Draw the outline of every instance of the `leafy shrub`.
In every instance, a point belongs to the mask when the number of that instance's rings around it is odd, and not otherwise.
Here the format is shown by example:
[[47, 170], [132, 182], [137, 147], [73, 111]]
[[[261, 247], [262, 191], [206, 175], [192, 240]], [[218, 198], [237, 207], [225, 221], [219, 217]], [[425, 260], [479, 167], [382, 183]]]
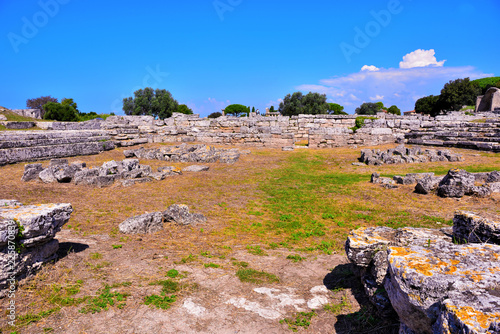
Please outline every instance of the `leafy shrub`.
[[217, 118], [222, 116], [222, 113], [220, 112], [215, 112], [211, 113], [209, 116], [208, 114], [208, 118]]
[[49, 102], [43, 106], [45, 113], [43, 117], [44, 119], [49, 120], [69, 122], [73, 122], [78, 121], [78, 113], [72, 105], [65, 104], [65, 105], [59, 103], [53, 102]]

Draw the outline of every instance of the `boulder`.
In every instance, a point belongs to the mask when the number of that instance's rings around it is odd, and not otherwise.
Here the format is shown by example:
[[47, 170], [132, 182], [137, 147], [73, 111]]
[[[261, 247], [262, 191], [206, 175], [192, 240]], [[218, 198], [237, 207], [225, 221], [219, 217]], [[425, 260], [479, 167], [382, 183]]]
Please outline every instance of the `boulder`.
[[180, 225], [191, 225], [202, 224], [206, 222], [206, 218], [203, 214], [190, 213], [187, 205], [181, 204], [175, 204], [170, 206], [167, 210], [163, 212], [163, 216], [166, 222], [174, 222]]
[[54, 169], [53, 167], [49, 167], [44, 169], [39, 173], [39, 177], [42, 182], [47, 183], [51, 183], [56, 181], [56, 178], [54, 174]]
[[53, 167], [54, 171], [53, 170], [54, 176], [59, 183], [67, 183], [71, 182], [77, 171], [81, 170], [78, 165], [60, 165], [62, 166], [57, 166]]
[[443, 177], [438, 177], [430, 176], [428, 175], [418, 181], [416, 186], [415, 187], [415, 192], [421, 194], [428, 194], [437, 189], [437, 188]]
[[[71, 204], [50, 204], [30, 205], [24, 206], [20, 202], [13, 200], [0, 200], [0, 214], [0, 298], [5, 296], [11, 275], [14, 275], [17, 280], [21, 279], [36, 272], [40, 268], [42, 264], [54, 259], [57, 257], [56, 253], [59, 247], [58, 241], [54, 239], [56, 234], [69, 219], [73, 210]], [[12, 267], [12, 252], [9, 252], [8, 245], [8, 241], [14, 241], [20, 252], [14, 252], [17, 258]], [[21, 232], [19, 226], [23, 227]]]
[[119, 226], [119, 232], [126, 234], [135, 234], [139, 233], [142, 234], [149, 233], [153, 233], [159, 231], [163, 229], [163, 216], [161, 212], [153, 212], [129, 218], [121, 223]]
[[101, 176], [100, 175], [95, 178], [95, 185], [100, 188], [105, 187], [112, 186], [116, 177], [115, 175], [111, 175]]
[[77, 185], [95, 185], [97, 176], [99, 176], [99, 169], [95, 168], [84, 168], [81, 170], [76, 172], [73, 178], [73, 182]]
[[[362, 228], [351, 232], [346, 242], [346, 253], [349, 259], [355, 266], [370, 300], [378, 308], [381, 315], [390, 315], [387, 309], [394, 308], [401, 322], [400, 333], [498, 333], [500, 321], [500, 295], [497, 290], [500, 285], [499, 247], [498, 243], [498, 224], [469, 212], [456, 212], [453, 228], [444, 228], [440, 230], [411, 228], [402, 228], [395, 230], [385, 227]], [[453, 244], [452, 231], [454, 238], [466, 238], [469, 243], [462, 245]], [[489, 238], [489, 244], [471, 242], [482, 242]], [[390, 304], [381, 302], [386, 298]]]
[[209, 166], [203, 165], [192, 165], [187, 167], [186, 167], [182, 169], [182, 172], [198, 172], [207, 171], [209, 170]]
[[438, 189], [438, 195], [442, 197], [455, 197], [459, 198], [468, 195], [473, 194], [473, 188], [475, 184], [475, 178], [473, 174], [461, 169], [451, 169], [439, 184]]
[[489, 173], [488, 172], [487, 180], [486, 178], [486, 183], [491, 183], [500, 182], [500, 172], [498, 171], [493, 171]]
[[38, 163], [34, 164], [29, 164], [25, 165], [24, 173], [21, 179], [22, 181], [27, 182], [29, 181], [38, 179], [39, 175], [39, 174], [43, 169], [42, 164]]
[[500, 222], [492, 219], [485, 218], [468, 211], [456, 211], [453, 221], [453, 236], [455, 241], [461, 243], [491, 243], [500, 245]]

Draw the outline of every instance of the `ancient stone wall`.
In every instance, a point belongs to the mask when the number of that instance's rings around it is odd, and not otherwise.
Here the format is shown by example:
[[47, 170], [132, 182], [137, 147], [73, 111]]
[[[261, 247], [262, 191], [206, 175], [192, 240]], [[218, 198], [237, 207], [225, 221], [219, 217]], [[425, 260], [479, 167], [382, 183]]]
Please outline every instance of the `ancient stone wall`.
[[202, 118], [197, 115], [187, 115], [175, 113], [172, 117], [164, 120], [156, 120], [151, 116], [111, 116], [106, 121], [98, 120], [77, 123], [67, 122], [37, 122], [37, 126], [48, 131], [0, 132], [0, 164], [57, 158], [77, 155], [96, 154], [103, 150], [112, 149], [115, 145], [124, 147], [150, 143], [175, 143], [190, 142], [267, 147], [283, 147], [306, 146], [312, 148], [326, 148], [348, 146], [372, 146], [385, 144], [406, 142], [410, 144], [459, 147], [495, 151], [500, 151], [500, 118], [495, 113], [489, 113], [470, 116], [461, 113], [435, 117], [417, 115], [411, 116], [377, 115], [377, 119], [365, 119], [364, 126], [355, 130], [356, 115], [302, 115], [289, 117], [281, 116], [270, 116], [239, 117], [225, 116], [214, 119]]
[[40, 109], [15, 109], [11, 111], [22, 116], [27, 117], [35, 118], [40, 119], [42, 118], [41, 111]]

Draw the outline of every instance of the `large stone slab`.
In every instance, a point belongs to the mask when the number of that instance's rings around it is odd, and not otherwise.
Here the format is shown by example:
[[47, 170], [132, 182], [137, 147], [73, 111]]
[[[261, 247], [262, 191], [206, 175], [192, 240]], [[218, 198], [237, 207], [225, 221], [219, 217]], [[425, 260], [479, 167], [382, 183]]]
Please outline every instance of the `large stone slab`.
[[50, 204], [28, 205], [24, 206], [19, 202], [12, 200], [0, 200], [0, 298], [4, 297], [9, 286], [21, 279], [36, 272], [42, 264], [54, 259], [59, 246], [58, 240], [52, 239], [68, 221], [73, 210], [71, 204]]
[[[493, 220], [482, 218], [472, 213], [458, 211], [455, 216], [455, 228], [431, 229], [403, 228], [395, 230], [385, 227], [362, 228], [351, 232], [346, 242], [346, 252], [348, 257], [355, 265], [369, 299], [378, 309], [381, 316], [391, 316], [390, 310], [394, 309], [402, 322], [400, 333], [498, 333], [500, 324], [500, 245], [489, 243], [469, 243], [461, 245], [453, 243], [452, 233], [462, 236], [466, 234], [469, 242], [475, 241], [482, 242], [487, 239], [491, 242], [497, 242], [496, 235], [498, 227]], [[470, 238], [471, 231], [478, 231], [479, 235]]]

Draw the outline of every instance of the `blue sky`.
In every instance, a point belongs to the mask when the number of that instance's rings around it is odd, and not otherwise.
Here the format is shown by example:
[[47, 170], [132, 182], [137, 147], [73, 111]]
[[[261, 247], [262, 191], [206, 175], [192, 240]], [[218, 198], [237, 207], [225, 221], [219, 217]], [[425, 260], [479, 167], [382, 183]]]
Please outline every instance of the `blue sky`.
[[329, 101], [342, 104], [350, 114], [362, 103], [381, 100], [387, 106], [395, 104], [404, 111], [412, 110], [416, 99], [429, 94], [438, 94], [444, 83], [457, 78], [467, 77], [476, 78], [500, 74], [500, 44], [496, 35], [500, 5], [499, 0], [459, 0], [429, 1], [425, 0], [353, 1], [321, 0], [299, 1], [227, 0], [156, 1], [32, 0], [0, 0], [0, 105], [11, 109], [24, 108], [27, 99], [47, 95], [59, 98], [73, 98], [81, 111], [88, 112], [123, 114], [121, 101], [136, 90], [147, 86], [169, 90], [180, 103], [185, 103], [203, 117], [232, 103], [254, 106], [262, 111], [269, 105], [277, 106], [286, 94], [299, 90], [326, 93]]

